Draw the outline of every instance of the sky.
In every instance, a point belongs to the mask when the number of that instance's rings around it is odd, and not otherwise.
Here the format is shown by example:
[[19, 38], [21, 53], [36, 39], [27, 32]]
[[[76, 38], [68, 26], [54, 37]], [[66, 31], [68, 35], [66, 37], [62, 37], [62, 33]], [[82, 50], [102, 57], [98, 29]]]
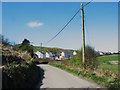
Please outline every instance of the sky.
[[[22, 42], [24, 38], [30, 40], [31, 44], [39, 46], [40, 46], [41, 41], [42, 43], [46, 42], [59, 32], [62, 28], [71, 18], [78, 10], [80, 7], [80, 2], [3, 2], [2, 5], [2, 34], [11, 41], [16, 43], [20, 43]], [[118, 51], [118, 3], [116, 2], [93, 2], [91, 3], [85, 7], [85, 27], [86, 45], [89, 45], [100, 51]], [[81, 12], [79, 12], [75, 18], [73, 20], [64, 30], [64, 31], [59, 34], [54, 40], [47, 44], [43, 44], [43, 46], [50, 47], [56, 47], [70, 49], [80, 49], [82, 44], [82, 39], [81, 16]]]
[[0, 1], [0, 33], [2, 33], [2, 3]]
[[[89, 2], [91, 0], [2, 0], [0, 1], [7, 2]], [[95, 2], [119, 2], [119, 0], [92, 0]]]

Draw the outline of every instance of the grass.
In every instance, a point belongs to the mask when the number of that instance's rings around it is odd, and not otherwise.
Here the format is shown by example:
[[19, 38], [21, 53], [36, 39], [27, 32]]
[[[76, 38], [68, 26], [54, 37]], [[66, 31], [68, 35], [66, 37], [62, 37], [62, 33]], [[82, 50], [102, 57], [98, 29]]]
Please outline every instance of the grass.
[[114, 55], [109, 55], [99, 56], [98, 59], [100, 62], [104, 62], [105, 63], [111, 61], [118, 61], [118, 58], [120, 58], [120, 55], [116, 54], [112, 54]]
[[109, 70], [116, 73], [118, 72], [118, 65], [108, 64], [102, 64], [102, 66], [101, 64], [99, 68], [102, 69], [104, 69]]
[[118, 64], [111, 64], [110, 61], [118, 61], [119, 59], [117, 58], [120, 58], [120, 55], [116, 54], [112, 54], [114, 55], [107, 55], [98, 57], [99, 63], [100, 63], [100, 67], [98, 68], [109, 70], [116, 73], [118, 72]]

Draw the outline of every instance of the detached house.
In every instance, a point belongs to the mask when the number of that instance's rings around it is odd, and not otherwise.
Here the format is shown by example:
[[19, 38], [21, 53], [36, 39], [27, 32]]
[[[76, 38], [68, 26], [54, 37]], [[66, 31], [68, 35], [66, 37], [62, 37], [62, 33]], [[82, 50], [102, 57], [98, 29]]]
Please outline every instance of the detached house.
[[45, 53], [45, 58], [50, 58], [50, 56], [48, 52]]
[[73, 53], [69, 51], [63, 51], [62, 53], [61, 51], [60, 58], [64, 59], [68, 59], [72, 57]]
[[75, 51], [74, 50], [73, 55], [77, 55], [77, 52]]
[[44, 58], [44, 54], [38, 51], [34, 53], [39, 57], [37, 58]]

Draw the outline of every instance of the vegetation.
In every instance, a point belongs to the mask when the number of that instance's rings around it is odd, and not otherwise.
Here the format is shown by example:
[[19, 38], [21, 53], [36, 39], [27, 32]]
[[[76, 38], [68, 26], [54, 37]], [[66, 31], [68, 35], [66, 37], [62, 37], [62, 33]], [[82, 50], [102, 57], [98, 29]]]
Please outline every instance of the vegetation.
[[32, 58], [33, 56], [33, 47], [34, 46], [30, 45], [30, 41], [26, 39], [24, 39], [21, 44], [18, 44], [14, 46], [15, 50], [20, 51], [18, 50], [27, 51], [31, 56]]
[[[115, 60], [116, 61], [118, 61], [118, 55], [116, 54], [117, 55], [112, 55], [98, 56], [98, 54], [91, 48], [89, 48], [86, 56], [88, 56], [88, 60], [90, 60], [90, 61], [88, 61], [89, 64], [86, 65], [88, 65], [87, 68], [83, 68], [82, 61], [80, 56], [81, 52], [79, 54], [72, 57], [71, 60], [65, 60], [57, 62], [58, 61], [53, 61], [49, 63], [49, 64], [65, 70], [71, 73], [73, 73], [73, 74], [87, 79], [90, 80], [94, 81], [100, 85], [104, 86], [102, 87], [107, 87], [111, 89], [113, 88], [113, 89], [117, 90], [120, 85], [120, 81], [118, 77], [118, 64], [112, 64], [108, 62]], [[91, 68], [91, 65], [95, 66], [93, 67], [95, 68]], [[90, 58], [95, 57], [94, 60]], [[90, 62], [91, 60], [92, 61], [92, 63]]]
[[94, 81], [100, 85], [104, 85], [108, 82], [106, 82], [107, 80], [105, 77], [101, 76], [96, 76], [98, 75], [94, 72], [90, 70], [87, 70], [76, 67], [71, 67], [70, 65], [68, 66], [64, 64], [60, 64], [53, 62], [55, 63], [51, 62], [49, 64], [56, 67], [60, 68], [69, 72], [73, 74], [84, 78], [89, 80]]
[[6, 46], [11, 44], [10, 43], [9, 40], [2, 35], [0, 33], [0, 41], [2, 41], [2, 44]]
[[53, 48], [45, 47], [35, 46], [33, 48], [35, 53], [37, 51], [41, 51], [42, 48], [42, 52], [54, 52], [58, 53], [63, 49], [57, 48]]
[[19, 63], [19, 64], [15, 62], [13, 62], [5, 66], [5, 68], [3, 68], [2, 73], [3, 78], [2, 81], [3, 89], [8, 88], [35, 88], [36, 85], [40, 79], [40, 74], [39, 70], [40, 71], [39, 67], [35, 67], [37, 66], [33, 63], [35, 62], [30, 61], [29, 62]]
[[[95, 49], [89, 46], [86, 46], [85, 49], [85, 63], [83, 65], [82, 61], [81, 61], [82, 64], [84, 68], [95, 69], [97, 68], [98, 64], [97, 55], [98, 55], [96, 51], [94, 50]], [[81, 59], [82, 60], [82, 50], [81, 48], [80, 57], [80, 61]]]
[[[107, 55], [98, 57], [98, 59], [100, 64], [99, 68], [100, 68], [104, 70], [108, 70], [114, 72], [114, 73], [118, 73], [118, 63], [117, 63], [119, 59], [117, 58], [120, 58], [120, 55], [116, 54], [112, 54], [114, 55]], [[112, 63], [112, 61], [116, 62], [116, 64]]]
[[82, 60], [80, 60], [80, 56], [78, 52], [78, 55], [76, 55], [72, 56], [71, 60], [70, 60], [67, 62], [73, 66], [81, 67], [82, 68], [81, 64], [82, 66]]
[[116, 54], [112, 54], [114, 55], [108, 55], [100, 56], [98, 59], [102, 62], [104, 63], [115, 60], [116, 61], [118, 61], [118, 58], [120, 58], [120, 55]]
[[1, 41], [5, 43], [0, 44], [2, 45], [2, 62], [4, 66], [4, 68], [2, 70], [2, 87], [3, 89], [14, 88], [36, 88], [36, 83], [37, 85], [40, 80], [40, 74], [41, 76], [40, 70], [43, 70], [41, 69], [35, 65], [34, 60], [32, 57], [30, 57], [29, 53], [33, 52], [32, 46], [30, 45], [29, 40], [25, 39], [26, 40], [23, 40], [22, 44], [17, 46], [18, 47], [14, 46], [16, 47], [10, 45], [6, 40]]
[[33, 48], [34, 52], [39, 51], [41, 51], [41, 48], [42, 50], [43, 53], [48, 52], [52, 52], [56, 54], [60, 54], [60, 52], [65, 51], [74, 51], [70, 49], [66, 49], [56, 48], [44, 47], [42, 47], [42, 48], [40, 46], [33, 46]]
[[70, 61], [68, 61], [69, 64], [72, 65], [70, 64], [77, 66], [81, 68], [92, 69], [92, 70], [97, 69], [97, 68], [99, 64], [99, 62], [97, 58], [98, 54], [97, 53], [92, 47], [88, 46], [86, 46], [85, 53], [85, 61], [83, 65], [82, 56], [82, 48], [81, 51], [78, 52], [78, 54], [73, 56]]
[[[51, 60], [49, 64], [65, 70], [76, 75], [87, 79], [92, 80], [103, 86], [113, 89], [116, 88], [116, 89], [120, 88], [120, 80], [118, 77], [118, 64], [115, 64], [110, 62], [112, 61], [116, 61], [115, 63], [118, 61], [118, 57], [120, 57], [120, 55], [112, 55], [98, 56], [94, 49], [88, 46], [87, 46], [85, 50], [85, 57], [86, 55], [85, 62], [85, 66], [83, 65], [82, 60], [82, 51], [79, 51], [78, 55], [73, 56], [70, 60], [57, 61]], [[25, 55], [27, 56], [24, 57], [28, 57], [27, 54], [22, 52], [26, 52], [26, 51], [32, 55], [34, 49], [34, 51], [40, 49], [39, 47], [34, 47], [30, 45], [30, 41], [26, 39], [24, 39], [22, 43], [17, 45], [15, 45], [13, 50], [11, 50], [9, 46], [10, 46], [9, 42], [7, 39], [3, 39], [3, 46], [6, 46], [3, 48], [3, 62], [5, 62], [4, 67], [2, 72], [3, 76], [3, 88], [29, 88], [34, 87], [37, 82], [38, 82], [40, 73], [38, 67], [36, 67], [35, 63], [29, 59], [23, 57], [20, 53], [20, 52]], [[54, 52], [58, 53], [63, 49], [53, 48], [48, 48], [44, 47], [42, 48], [44, 52]]]
[[22, 43], [22, 45], [30, 45], [30, 41], [26, 39], [24, 39]]

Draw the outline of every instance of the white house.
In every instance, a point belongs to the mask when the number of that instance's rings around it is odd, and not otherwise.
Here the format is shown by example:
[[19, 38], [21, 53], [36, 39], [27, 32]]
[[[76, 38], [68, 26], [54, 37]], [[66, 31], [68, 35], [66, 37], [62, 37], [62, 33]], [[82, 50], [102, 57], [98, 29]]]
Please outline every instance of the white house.
[[61, 56], [64, 57], [65, 57], [65, 53], [63, 52], [61, 52]]
[[40, 51], [40, 58], [44, 58], [43, 52], [42, 54]]
[[59, 58], [61, 61], [63, 57], [61, 56]]
[[40, 52], [38, 51], [34, 53], [39, 57], [37, 58], [43, 58], [45, 56]]
[[38, 51], [34, 53], [38, 56], [39, 59], [40, 57], [40, 52]]
[[46, 58], [50, 58], [50, 56], [48, 52], [46, 52], [45, 55]]
[[63, 51], [65, 52], [61, 52], [60, 56], [61, 60], [63, 58], [68, 58], [72, 57], [73, 53], [69, 51]]
[[77, 55], [77, 52], [75, 51], [74, 50], [73, 55]]
[[98, 54], [102, 56], [103, 54], [104, 56], [104, 52], [100, 51], [97, 51]]
[[103, 52], [99, 52], [100, 55], [104, 55], [104, 53]]
[[49, 53], [50, 57], [53, 57], [53, 55], [50, 51]]
[[57, 56], [56, 55], [55, 60], [62, 60], [63, 57], [61, 56]]

